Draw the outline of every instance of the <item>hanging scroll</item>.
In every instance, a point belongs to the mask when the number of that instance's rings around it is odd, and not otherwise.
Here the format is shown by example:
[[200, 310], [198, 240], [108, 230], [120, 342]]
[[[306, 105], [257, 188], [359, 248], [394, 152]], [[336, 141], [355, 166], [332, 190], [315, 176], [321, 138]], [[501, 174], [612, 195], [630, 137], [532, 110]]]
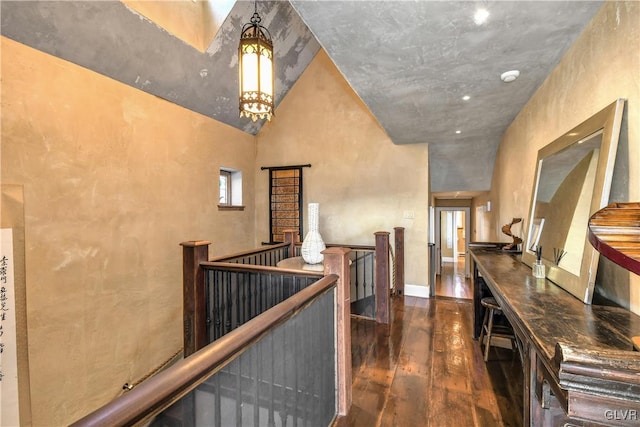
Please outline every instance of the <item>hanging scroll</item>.
[[24, 191], [21, 185], [3, 183], [0, 187], [1, 200], [0, 205], [0, 350], [0, 426], [27, 426], [32, 425], [28, 352], [26, 301]]
[[12, 229], [2, 229], [1, 230], [0, 275], [0, 425], [6, 426], [19, 425], [18, 382], [17, 354], [15, 302], [13, 239]]

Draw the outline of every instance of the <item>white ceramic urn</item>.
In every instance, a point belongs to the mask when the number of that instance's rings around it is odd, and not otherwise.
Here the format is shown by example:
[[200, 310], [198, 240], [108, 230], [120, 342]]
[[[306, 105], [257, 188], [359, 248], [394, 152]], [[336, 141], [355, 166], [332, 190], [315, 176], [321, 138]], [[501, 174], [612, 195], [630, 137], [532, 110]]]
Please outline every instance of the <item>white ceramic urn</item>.
[[324, 256], [322, 253], [326, 248], [325, 244], [318, 230], [319, 208], [319, 203], [308, 203], [308, 220], [309, 230], [302, 243], [301, 252], [302, 257], [307, 264], [317, 264], [322, 263]]

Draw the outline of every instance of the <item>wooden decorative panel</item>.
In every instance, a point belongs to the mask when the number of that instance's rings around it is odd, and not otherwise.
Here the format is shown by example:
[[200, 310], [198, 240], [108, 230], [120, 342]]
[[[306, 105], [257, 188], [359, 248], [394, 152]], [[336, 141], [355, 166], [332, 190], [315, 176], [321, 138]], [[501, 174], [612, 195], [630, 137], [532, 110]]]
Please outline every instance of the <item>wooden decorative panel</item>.
[[289, 230], [298, 230], [299, 235], [302, 235], [302, 169], [297, 167], [296, 168], [270, 169], [270, 243], [284, 242], [284, 231]]

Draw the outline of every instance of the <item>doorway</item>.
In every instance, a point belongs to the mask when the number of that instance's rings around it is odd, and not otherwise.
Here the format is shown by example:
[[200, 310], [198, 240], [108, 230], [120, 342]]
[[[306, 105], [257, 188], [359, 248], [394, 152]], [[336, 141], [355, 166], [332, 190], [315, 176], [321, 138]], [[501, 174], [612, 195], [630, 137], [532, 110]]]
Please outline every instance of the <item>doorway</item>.
[[436, 296], [441, 296], [467, 299], [472, 298], [469, 279], [470, 274], [468, 246], [470, 234], [470, 207], [438, 207], [435, 211], [435, 224], [436, 266]]

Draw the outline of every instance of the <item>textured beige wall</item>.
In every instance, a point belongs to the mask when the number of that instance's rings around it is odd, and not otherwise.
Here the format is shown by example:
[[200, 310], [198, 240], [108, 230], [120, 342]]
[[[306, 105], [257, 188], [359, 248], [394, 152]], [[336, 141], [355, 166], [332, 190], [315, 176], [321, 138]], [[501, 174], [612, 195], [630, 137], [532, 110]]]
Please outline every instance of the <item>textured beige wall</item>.
[[[254, 195], [255, 137], [64, 61], [2, 37], [2, 183], [24, 185], [25, 207], [27, 309], [33, 419], [35, 425], [65, 425], [121, 394], [122, 384], [138, 380], [182, 347], [182, 286], [181, 241], [201, 239], [214, 241], [213, 253], [228, 253], [252, 247], [254, 240]], [[245, 212], [217, 212], [218, 169], [221, 165], [243, 170]]]
[[[491, 199], [491, 194], [489, 191], [483, 192], [472, 199], [471, 208], [471, 229], [469, 234], [470, 238], [470, 242], [477, 242], [481, 240], [480, 236], [481, 234], [480, 230], [487, 226], [488, 229], [488, 224], [484, 220], [485, 216], [491, 215], [491, 212], [487, 212], [487, 202], [491, 203], [491, 209], [493, 209], [493, 202]], [[502, 234], [500, 240], [505, 242], [508, 237]], [[489, 241], [488, 237], [483, 240]], [[517, 234], [521, 234], [519, 231]]]
[[[639, 201], [640, 195], [640, 58], [638, 49], [640, 45], [640, 2], [606, 2], [557, 66], [518, 115], [503, 136], [497, 155], [491, 192], [489, 198], [493, 203], [491, 229], [496, 236], [499, 232], [500, 225], [508, 222], [513, 217], [523, 217], [528, 221], [528, 210], [533, 183], [538, 150], [605, 107], [620, 97], [627, 99], [624, 124], [621, 136], [621, 147], [627, 147], [618, 150], [617, 168], [614, 174], [614, 188], [628, 187], [628, 200], [614, 201]], [[640, 278], [635, 275], [611, 269], [602, 283], [597, 284], [607, 293], [613, 296], [622, 304], [640, 314]], [[622, 292], [618, 283], [627, 283]]]
[[[332, 243], [373, 244], [375, 231], [392, 231], [395, 226], [405, 227], [406, 284], [427, 285], [428, 215], [428, 148], [426, 144], [400, 146], [393, 144], [323, 51], [320, 51], [286, 98], [277, 108], [275, 119], [261, 130], [257, 144], [257, 166], [271, 166], [305, 164], [310, 163], [313, 167], [303, 169], [305, 220], [307, 202], [320, 202], [320, 232], [324, 240]], [[256, 201], [257, 241], [268, 239], [268, 171], [263, 171], [256, 178], [256, 194], [265, 194]], [[404, 211], [413, 211], [415, 219], [403, 219]]]
[[215, 18], [215, 14], [211, 12], [211, 7], [208, 1], [175, 0], [171, 1], [127, 0], [121, 0], [126, 6], [134, 10], [175, 36], [203, 52], [207, 49], [223, 20]]

